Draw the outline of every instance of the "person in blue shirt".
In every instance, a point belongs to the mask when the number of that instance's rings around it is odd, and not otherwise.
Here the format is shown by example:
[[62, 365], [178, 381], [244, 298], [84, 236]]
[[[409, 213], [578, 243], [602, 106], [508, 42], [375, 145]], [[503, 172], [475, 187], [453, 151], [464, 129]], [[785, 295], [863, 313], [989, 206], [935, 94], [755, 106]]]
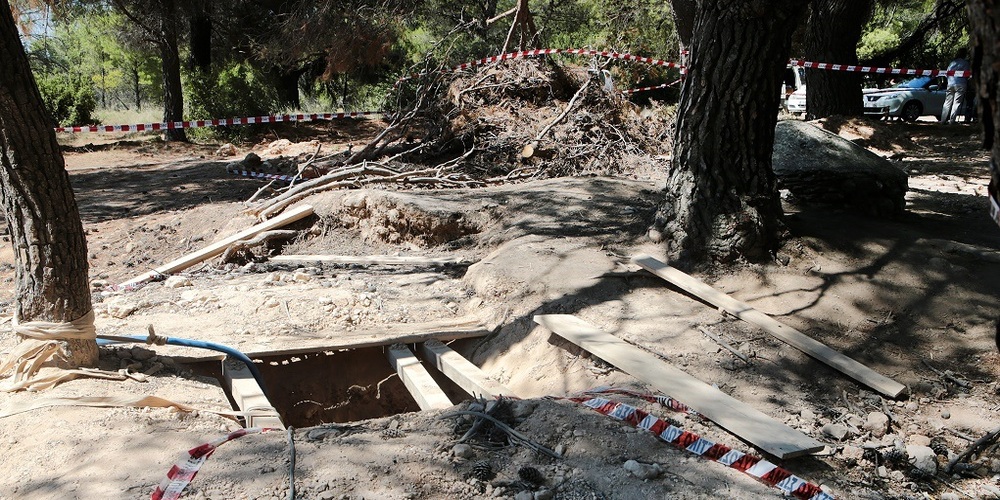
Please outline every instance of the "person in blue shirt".
[[967, 58], [969, 53], [966, 48], [962, 48], [957, 51], [955, 59], [953, 59], [947, 68], [948, 71], [962, 71], [966, 72], [965, 76], [948, 76], [948, 82], [946, 96], [940, 120], [943, 123], [955, 123], [964, 102], [968, 86], [968, 74], [971, 70], [971, 66]]

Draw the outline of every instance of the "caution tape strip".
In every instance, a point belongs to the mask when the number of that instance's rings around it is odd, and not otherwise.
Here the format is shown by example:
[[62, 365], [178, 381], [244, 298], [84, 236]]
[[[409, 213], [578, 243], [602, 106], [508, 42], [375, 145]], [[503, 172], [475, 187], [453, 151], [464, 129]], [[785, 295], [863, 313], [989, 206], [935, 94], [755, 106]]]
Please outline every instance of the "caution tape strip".
[[942, 70], [938, 69], [932, 70], [867, 66], [839, 64], [791, 59], [788, 64], [805, 68], [838, 71], [901, 75], [924, 76], [948, 76], [963, 77], [967, 78], [972, 76], [972, 71], [948, 70]]
[[373, 116], [384, 114], [379, 111], [362, 111], [358, 112], [276, 115], [234, 118], [137, 124], [55, 127], [56, 132], [76, 133], [87, 132], [135, 132], [198, 128], [288, 122], [304, 122]]
[[636, 93], [656, 90], [671, 87], [681, 82], [683, 79], [678, 79], [672, 82], [653, 86], [642, 87], [630, 89], [622, 91], [623, 94], [630, 95]]
[[213, 441], [198, 446], [187, 451], [178, 463], [172, 466], [165, 477], [152, 493], [151, 500], [175, 500], [179, 499], [184, 489], [194, 479], [201, 467], [220, 445], [247, 435], [264, 433], [276, 429], [264, 428], [246, 428], [237, 430]]
[[[615, 419], [650, 432], [663, 441], [702, 457], [719, 463], [745, 473], [770, 486], [777, 488], [787, 495], [791, 495], [801, 500], [834, 500], [833, 496], [825, 492], [818, 486], [794, 475], [785, 469], [759, 457], [741, 452], [722, 444], [713, 442], [632, 406], [600, 397], [577, 397], [568, 399]], [[662, 396], [649, 396], [639, 395], [642, 399], [657, 398]], [[618, 392], [632, 395], [627, 390]]]
[[296, 176], [288, 175], [274, 174], [243, 170], [231, 169], [227, 169], [227, 172], [236, 175], [253, 178], [275, 180], [291, 182], [295, 179]]

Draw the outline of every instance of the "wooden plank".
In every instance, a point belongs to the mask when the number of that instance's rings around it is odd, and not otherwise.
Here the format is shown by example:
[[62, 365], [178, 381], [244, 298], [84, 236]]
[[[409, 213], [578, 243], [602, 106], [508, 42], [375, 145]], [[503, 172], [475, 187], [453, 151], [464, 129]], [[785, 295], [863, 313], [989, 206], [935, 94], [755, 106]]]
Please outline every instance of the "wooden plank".
[[478, 367], [440, 341], [432, 339], [422, 343], [422, 352], [425, 359], [452, 380], [470, 395], [487, 399], [494, 399], [500, 396], [516, 396], [511, 390], [500, 383], [491, 379]]
[[241, 411], [273, 412], [275, 416], [246, 416], [246, 427], [261, 427], [282, 429], [286, 428], [276, 411], [251, 373], [242, 363], [223, 361], [223, 373], [226, 384], [229, 386], [232, 397]]
[[408, 390], [422, 410], [444, 409], [452, 407], [452, 403], [436, 383], [414, 354], [406, 346], [397, 344], [387, 350], [387, 357]]
[[775, 420], [750, 406], [730, 396], [650, 354], [571, 315], [535, 315], [534, 321], [564, 338], [685, 404], [732, 433], [766, 452], [783, 459], [809, 454], [824, 449], [824, 444]]
[[379, 255], [357, 256], [313, 255], [277, 255], [269, 258], [269, 261], [277, 263], [305, 264], [314, 263], [339, 264], [382, 265], [415, 265], [434, 266], [460, 264], [467, 261], [462, 257], [442, 257], [436, 258], [413, 256], [383, 256]]
[[306, 217], [313, 213], [313, 207], [308, 205], [301, 205], [284, 212], [279, 216], [243, 230], [230, 237], [214, 243], [202, 249], [179, 258], [155, 269], [118, 285], [120, 287], [128, 287], [149, 281], [160, 275], [170, 275], [203, 261], [221, 254], [231, 245], [236, 242], [256, 235], [262, 232], [281, 227]]
[[647, 255], [633, 257], [632, 262], [686, 291], [743, 320], [760, 327], [773, 336], [820, 361], [825, 363], [859, 382], [889, 397], [896, 398], [905, 393], [906, 387], [898, 382], [878, 373], [866, 366], [791, 327], [777, 321], [746, 303], [739, 301], [683, 272], [676, 269]]
[[[459, 318], [452, 320], [445, 320], [422, 323], [406, 323], [386, 325], [378, 328], [352, 332], [348, 334], [341, 332], [320, 332], [306, 336], [281, 336], [270, 339], [266, 343], [283, 346], [279, 348], [261, 348], [261, 342], [240, 340], [230, 343], [231, 346], [243, 352], [253, 359], [277, 356], [287, 356], [327, 351], [335, 351], [388, 346], [395, 344], [417, 344], [433, 339], [443, 341], [484, 337], [491, 332], [476, 319]], [[158, 347], [158, 352], [171, 356], [176, 362], [194, 362], [223, 359], [227, 356], [213, 351], [173, 346]]]

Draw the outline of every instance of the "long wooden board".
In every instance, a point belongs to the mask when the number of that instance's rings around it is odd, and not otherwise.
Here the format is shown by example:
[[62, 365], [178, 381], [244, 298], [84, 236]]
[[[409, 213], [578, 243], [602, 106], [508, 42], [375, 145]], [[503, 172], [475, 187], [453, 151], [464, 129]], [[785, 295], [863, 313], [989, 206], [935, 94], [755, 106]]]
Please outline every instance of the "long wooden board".
[[223, 373], [225, 381], [230, 388], [230, 392], [235, 402], [241, 411], [254, 411], [273, 412], [275, 416], [246, 416], [246, 427], [262, 427], [282, 429], [286, 428], [276, 411], [251, 373], [242, 363], [223, 362]]
[[376, 265], [395, 265], [434, 266], [458, 264], [466, 262], [463, 257], [440, 257], [436, 258], [413, 256], [389, 256], [385, 255], [353, 256], [321, 255], [278, 255], [269, 258], [270, 262], [281, 263], [305, 264], [312, 263], [343, 264]]
[[765, 414], [646, 352], [574, 316], [573, 315], [536, 315], [533, 321], [670, 396], [675, 398], [742, 439], [779, 458], [790, 458], [815, 452], [825, 448], [822, 443], [773, 419]]
[[[281, 336], [267, 341], [277, 346], [273, 348], [262, 348], [260, 343], [248, 341], [244, 342], [227, 342], [233, 347], [243, 352], [253, 359], [267, 357], [288, 356], [328, 351], [336, 351], [385, 346], [396, 344], [417, 344], [432, 339], [443, 341], [484, 337], [491, 332], [475, 318], [459, 318], [421, 323], [405, 323], [385, 325], [380, 327], [350, 332], [319, 332], [311, 336]], [[173, 346], [158, 347], [158, 351], [173, 357], [175, 361], [185, 363], [224, 359], [226, 355], [213, 351]]]
[[314, 211], [312, 206], [306, 205], [301, 205], [284, 212], [279, 216], [243, 230], [223, 240], [213, 243], [202, 249], [186, 255], [119, 285], [119, 287], [128, 287], [149, 281], [158, 276], [172, 274], [198, 263], [221, 254], [231, 245], [238, 241], [246, 239], [262, 232], [281, 227], [311, 215]]
[[640, 255], [632, 258], [632, 262], [651, 272], [657, 276], [745, 321], [760, 327], [773, 336], [845, 374], [857, 381], [891, 398], [896, 398], [905, 393], [907, 387], [885, 376], [791, 327], [777, 321], [746, 303], [739, 301], [683, 272], [676, 269], [647, 255]]
[[440, 341], [431, 339], [422, 344], [422, 353], [427, 361], [452, 380], [470, 395], [487, 399], [494, 399], [499, 396], [515, 396], [514, 392], [502, 384], [487, 377], [481, 369]]
[[388, 349], [386, 353], [390, 362], [399, 375], [405, 386], [419, 406], [423, 410], [441, 409], [450, 408], [453, 404], [413, 353], [405, 345], [395, 345]]

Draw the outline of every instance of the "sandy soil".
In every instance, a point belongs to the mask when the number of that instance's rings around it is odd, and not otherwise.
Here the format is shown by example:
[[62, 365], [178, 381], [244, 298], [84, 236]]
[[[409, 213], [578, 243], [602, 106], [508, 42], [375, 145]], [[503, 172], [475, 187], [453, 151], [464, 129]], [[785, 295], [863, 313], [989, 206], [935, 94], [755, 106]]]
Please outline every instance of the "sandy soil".
[[[775, 263], [701, 270], [697, 277], [910, 387], [910, 396], [894, 402], [878, 395], [744, 322], [726, 315], [629, 264], [629, 256], [643, 252], [662, 258], [662, 250], [644, 237], [663, 180], [653, 171], [631, 179], [564, 178], [471, 191], [358, 190], [326, 193], [308, 199], [317, 215], [292, 226], [301, 236], [266, 252], [290, 254], [461, 256], [469, 263], [455, 266], [339, 265], [207, 262], [172, 281], [154, 283], [135, 292], [100, 293], [105, 284], [121, 282], [253, 224], [242, 204], [265, 182], [228, 175], [224, 167], [252, 150], [263, 157], [338, 150], [376, 129], [369, 125], [331, 125], [287, 130], [227, 157], [214, 156], [219, 145], [165, 145], [137, 137], [125, 141], [74, 137], [66, 156], [87, 232], [99, 334], [138, 335], [151, 323], [159, 334], [229, 344], [257, 358], [277, 410], [294, 429], [297, 498], [771, 498], [782, 493], [749, 476], [659, 441], [651, 435], [559, 397], [602, 386], [652, 392], [629, 375], [537, 326], [530, 319], [537, 313], [573, 313], [829, 446], [817, 456], [774, 462], [842, 498], [945, 498], [944, 493], [992, 499], [999, 494], [1000, 458], [991, 450], [964, 476], [914, 474], [909, 463], [887, 463], [878, 452], [900, 445], [934, 445], [943, 453], [960, 453], [975, 439], [1000, 425], [997, 376], [1000, 363], [993, 340], [1000, 283], [1000, 231], [987, 216], [985, 157], [976, 127], [833, 120], [821, 125], [896, 161], [910, 175], [907, 213], [897, 220], [876, 219], [826, 208], [786, 206], [789, 238]], [[3, 410], [56, 397], [152, 395], [201, 409], [48, 407], [3, 417], [0, 498], [146, 498], [185, 450], [241, 427], [237, 421], [210, 412], [233, 408], [217, 377], [221, 366], [214, 352], [174, 347], [104, 347], [101, 367], [141, 374], [125, 381], [75, 380], [41, 394], [0, 394]], [[419, 332], [478, 330], [487, 335], [450, 344], [521, 399], [508, 407], [509, 420], [530, 440], [564, 453], [561, 459], [490, 440], [459, 446], [468, 420], [450, 414], [476, 403], [453, 384], [441, 382], [456, 408], [420, 413], [378, 346], [344, 352], [334, 347]], [[185, 498], [287, 498], [290, 477], [287, 433], [272, 432], [240, 438], [219, 448], [186, 491]], [[712, 440], [745, 452], [760, 453], [709, 421], [636, 398], [614, 396]], [[10, 249], [0, 251], [4, 307], [13, 299]], [[701, 332], [704, 327], [749, 357], [744, 363]], [[625, 467], [629, 461], [660, 465], [641, 478]], [[9, 350], [16, 341], [7, 323], [0, 332], [0, 350]], [[866, 426], [872, 412], [888, 417], [888, 426]], [[295, 144], [272, 149], [272, 141], [287, 137]], [[831, 435], [836, 423], [847, 431], [841, 440]]]

